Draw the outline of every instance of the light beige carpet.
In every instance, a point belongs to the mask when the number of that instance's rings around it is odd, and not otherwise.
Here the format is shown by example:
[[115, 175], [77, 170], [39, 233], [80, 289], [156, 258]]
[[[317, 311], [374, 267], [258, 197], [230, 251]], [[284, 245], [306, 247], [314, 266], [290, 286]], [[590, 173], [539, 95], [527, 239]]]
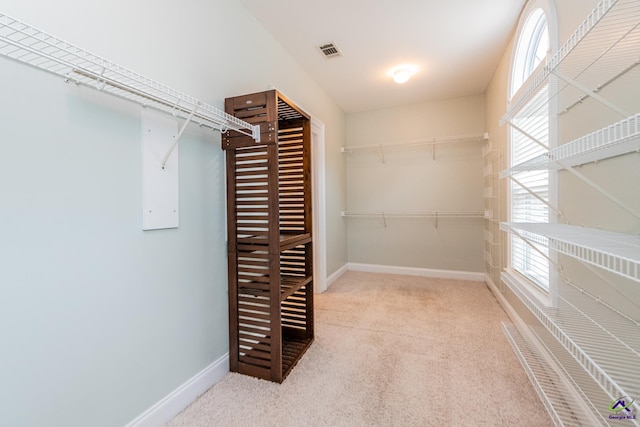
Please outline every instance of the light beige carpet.
[[316, 296], [316, 341], [281, 385], [236, 374], [229, 374], [173, 420], [168, 426], [515, 426], [552, 426], [551, 422], [501, 331], [500, 322], [508, 319], [484, 283], [356, 272], [348, 272], [332, 285], [328, 291]]

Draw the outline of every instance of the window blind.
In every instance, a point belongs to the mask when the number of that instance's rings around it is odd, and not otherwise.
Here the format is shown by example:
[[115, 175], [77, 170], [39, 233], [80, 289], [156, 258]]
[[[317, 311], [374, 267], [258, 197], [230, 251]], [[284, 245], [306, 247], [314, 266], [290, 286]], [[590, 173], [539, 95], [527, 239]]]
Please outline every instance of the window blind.
[[[548, 85], [544, 84], [540, 86], [537, 92], [513, 115], [511, 131], [511, 166], [514, 166], [546, 152], [549, 142]], [[511, 222], [540, 223], [547, 223], [549, 219], [549, 207], [530, 193], [533, 192], [543, 199], [548, 201], [549, 195], [549, 173], [545, 170], [535, 170], [522, 173], [518, 175], [519, 184], [512, 180], [510, 190], [510, 217]], [[521, 238], [525, 237], [530, 242], [535, 241], [526, 237], [511, 233], [511, 267], [545, 290], [549, 290], [549, 274], [548, 247], [541, 245], [536, 245], [537, 251]]]

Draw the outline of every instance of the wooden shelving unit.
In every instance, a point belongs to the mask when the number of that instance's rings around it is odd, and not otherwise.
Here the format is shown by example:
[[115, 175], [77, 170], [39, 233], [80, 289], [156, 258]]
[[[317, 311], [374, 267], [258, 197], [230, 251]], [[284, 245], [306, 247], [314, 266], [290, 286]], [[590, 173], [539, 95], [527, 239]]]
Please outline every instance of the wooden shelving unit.
[[230, 365], [231, 371], [281, 383], [312, 342], [314, 337], [313, 306], [311, 185], [310, 154], [310, 117], [276, 90], [225, 99], [226, 113], [260, 127], [260, 142], [235, 131], [229, 131], [223, 136], [222, 147], [227, 153], [227, 189], [229, 289]]

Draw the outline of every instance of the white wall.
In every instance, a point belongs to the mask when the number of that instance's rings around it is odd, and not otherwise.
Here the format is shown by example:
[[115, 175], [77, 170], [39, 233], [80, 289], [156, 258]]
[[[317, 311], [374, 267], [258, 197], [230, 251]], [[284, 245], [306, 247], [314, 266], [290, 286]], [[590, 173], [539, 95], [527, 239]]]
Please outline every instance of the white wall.
[[[483, 211], [482, 142], [472, 143], [437, 145], [434, 161], [431, 147], [384, 150], [384, 164], [379, 151], [345, 153], [347, 164], [348, 210], [354, 211]], [[481, 219], [439, 219], [437, 229], [434, 219], [387, 219], [386, 228], [382, 219], [346, 218], [349, 229], [349, 262], [445, 270], [480, 272], [483, 268], [483, 224]], [[447, 137], [484, 133], [484, 95], [473, 96], [352, 114], [347, 115], [347, 136], [348, 146], [388, 144], [434, 137]]]
[[[0, 145], [3, 160], [0, 169], [0, 338], [0, 410], [3, 426], [123, 426], [228, 351], [224, 163], [219, 134], [190, 126], [180, 144], [180, 229], [141, 231], [141, 189], [140, 106], [84, 88], [66, 84], [60, 78], [0, 57]], [[236, 0], [164, 2], [114, 0], [107, 2], [2, 0], [0, 11], [222, 109], [224, 97], [276, 87], [326, 124], [328, 218], [336, 218], [345, 206], [344, 162], [336, 153], [344, 142], [345, 114], [333, 103]], [[340, 221], [328, 223], [329, 274], [346, 262], [346, 234]]]

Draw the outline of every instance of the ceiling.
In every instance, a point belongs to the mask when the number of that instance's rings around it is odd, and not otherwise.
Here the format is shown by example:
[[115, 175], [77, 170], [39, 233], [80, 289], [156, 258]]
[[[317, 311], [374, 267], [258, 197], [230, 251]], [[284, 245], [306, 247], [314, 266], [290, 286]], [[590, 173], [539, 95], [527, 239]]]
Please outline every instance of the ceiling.
[[[344, 111], [348, 113], [484, 93], [496, 68], [526, 0], [272, 0], [240, 0], [248, 9]], [[408, 83], [399, 86], [387, 74], [391, 68], [402, 63], [410, 63], [418, 66], [418, 70]], [[328, 59], [320, 53], [317, 47], [333, 41], [342, 52], [344, 56]]]

